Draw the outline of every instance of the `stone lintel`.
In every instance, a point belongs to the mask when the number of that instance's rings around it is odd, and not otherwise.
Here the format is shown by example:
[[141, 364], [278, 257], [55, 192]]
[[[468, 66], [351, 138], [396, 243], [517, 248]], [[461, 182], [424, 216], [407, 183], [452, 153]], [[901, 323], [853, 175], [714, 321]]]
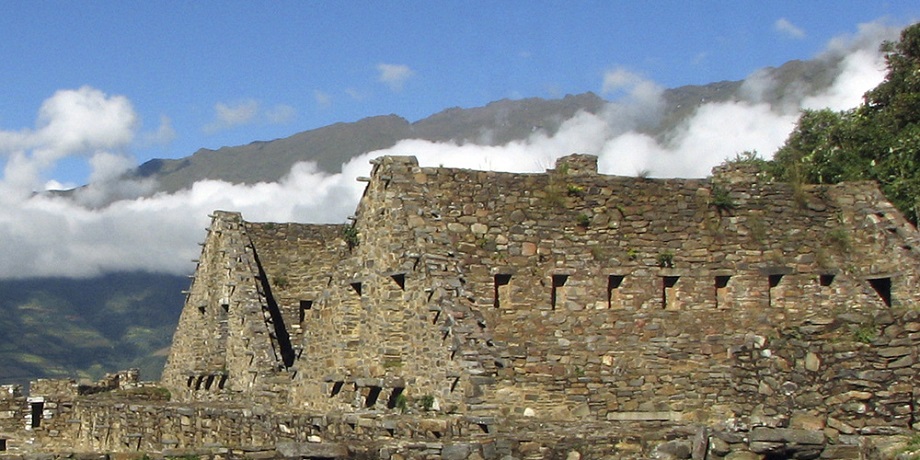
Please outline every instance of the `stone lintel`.
[[759, 270], [761, 274], [766, 276], [777, 275], [788, 275], [794, 273], [794, 269], [792, 267], [782, 266], [767, 266], [769, 267], [764, 267]]
[[493, 275], [515, 275], [517, 272], [517, 268], [512, 266], [497, 266], [490, 269], [490, 273]]
[[608, 421], [679, 421], [683, 418], [681, 412], [671, 411], [653, 411], [649, 412], [609, 412], [606, 417]]

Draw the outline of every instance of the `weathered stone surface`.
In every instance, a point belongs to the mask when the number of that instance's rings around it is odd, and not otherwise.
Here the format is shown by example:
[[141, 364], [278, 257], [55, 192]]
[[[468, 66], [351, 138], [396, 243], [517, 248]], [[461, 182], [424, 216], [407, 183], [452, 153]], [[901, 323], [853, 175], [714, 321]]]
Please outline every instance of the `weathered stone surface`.
[[666, 459], [691, 459], [691, 446], [689, 442], [683, 441], [669, 441], [659, 445], [656, 449], [657, 458]]
[[775, 428], [754, 428], [750, 434], [750, 440], [752, 443], [757, 441], [778, 442], [786, 444], [800, 444], [821, 445], [825, 443], [825, 437], [822, 432], [797, 429]]
[[346, 446], [340, 444], [330, 443], [306, 443], [284, 442], [278, 442], [276, 445], [276, 451], [285, 457], [332, 458], [343, 458], [348, 456], [348, 450]]

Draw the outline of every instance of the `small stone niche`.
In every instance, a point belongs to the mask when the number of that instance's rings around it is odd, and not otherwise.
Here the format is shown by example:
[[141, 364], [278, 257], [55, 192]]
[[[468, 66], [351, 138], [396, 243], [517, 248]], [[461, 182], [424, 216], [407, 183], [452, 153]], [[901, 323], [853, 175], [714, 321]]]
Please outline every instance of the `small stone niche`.
[[404, 291], [405, 289], [405, 274], [403, 273], [395, 273], [397, 274], [392, 274], [391, 277], [396, 284], [398, 285], [400, 289]]
[[680, 307], [678, 296], [678, 290], [677, 285], [680, 279], [680, 276], [668, 275], [666, 276], [662, 276], [662, 308], [666, 310], [678, 310]]
[[619, 308], [623, 306], [620, 289], [625, 278], [625, 275], [608, 275], [607, 286], [607, 304], [608, 308]]
[[870, 278], [868, 281], [885, 305], [888, 307], [892, 307], [892, 290], [891, 292], [892, 285], [890, 277], [882, 277], [878, 278]]
[[717, 275], [714, 282], [715, 288], [715, 294], [716, 308], [728, 308], [730, 303], [729, 283], [731, 279], [731, 275]]
[[560, 303], [564, 304], [566, 299], [565, 290], [565, 285], [568, 280], [569, 276], [568, 274], [553, 274], [551, 277], [551, 306], [554, 311]]
[[781, 306], [784, 299], [784, 294], [782, 284], [784, 274], [777, 273], [768, 275], [768, 304], [770, 307]]
[[507, 306], [511, 304], [511, 284], [512, 274], [501, 274], [494, 274], [494, 307], [499, 308], [504, 305]]
[[379, 398], [382, 388], [379, 386], [370, 386], [367, 392], [367, 395], [365, 399], [365, 407], [369, 408], [374, 406], [377, 402]]
[[300, 300], [299, 305], [299, 322], [302, 323], [305, 321], [306, 316], [306, 312], [312, 309], [313, 304], [313, 300]]
[[40, 400], [35, 400], [30, 402], [30, 414], [31, 418], [30, 425], [33, 428], [37, 428], [41, 426], [41, 422], [43, 417], [44, 407], [44, 399]]

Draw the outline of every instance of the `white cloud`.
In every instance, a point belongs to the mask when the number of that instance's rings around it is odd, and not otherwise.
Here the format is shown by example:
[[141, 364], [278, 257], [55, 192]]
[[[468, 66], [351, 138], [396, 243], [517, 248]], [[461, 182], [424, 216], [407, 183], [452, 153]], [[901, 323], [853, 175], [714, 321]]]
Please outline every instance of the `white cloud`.
[[611, 94], [623, 91], [629, 92], [638, 86], [649, 83], [646, 80], [637, 74], [623, 68], [619, 68], [608, 71], [604, 74], [602, 88], [603, 94]]
[[[37, 177], [47, 164], [36, 160], [35, 149], [54, 149], [90, 149], [94, 178], [100, 180], [79, 193], [77, 201], [40, 195], [0, 193], [0, 255], [0, 277], [57, 276], [87, 276], [116, 270], [142, 270], [188, 274], [194, 267], [189, 261], [197, 256], [209, 213], [216, 209], [238, 210], [251, 221], [343, 222], [353, 212], [364, 186], [354, 178], [369, 174], [368, 160], [384, 154], [417, 155], [421, 164], [536, 173], [552, 166], [554, 158], [574, 152], [598, 153], [601, 172], [628, 175], [647, 169], [655, 176], [705, 177], [713, 166], [743, 150], [754, 149], [769, 156], [787, 137], [803, 104], [826, 104], [835, 108], [852, 102], [852, 93], [861, 94], [881, 81], [875, 64], [878, 42], [866, 47], [855, 46], [859, 38], [839, 43], [849, 57], [841, 61], [836, 83], [823, 94], [790, 106], [774, 107], [753, 98], [742, 101], [704, 104], [693, 116], [659, 139], [641, 133], [641, 127], [655, 122], [660, 113], [660, 87], [626, 71], [612, 70], [604, 80], [605, 88], [624, 95], [599, 115], [580, 113], [565, 123], [553, 137], [537, 131], [528, 139], [497, 146], [406, 140], [388, 149], [365, 154], [346, 163], [341, 174], [320, 173], [313, 163], [299, 163], [280, 182], [240, 185], [211, 180], [198, 182], [189, 190], [140, 198], [149, 183], [114, 180], [128, 163], [116, 148], [131, 140], [134, 111], [116, 110], [110, 124], [113, 133], [96, 132], [80, 123], [60, 123], [57, 118], [71, 119], [62, 112], [47, 111], [52, 122], [41, 122], [35, 130], [0, 132], [0, 150], [8, 156], [3, 186], [14, 177]], [[82, 92], [98, 102], [86, 114], [107, 113], [130, 105], [124, 100], [88, 90]], [[41, 129], [48, 125], [69, 126], [74, 132], [57, 131], [61, 139], [50, 140]], [[766, 87], [765, 73], [755, 85]], [[98, 197], [123, 197], [116, 202]]]
[[796, 39], [802, 39], [806, 37], [806, 34], [804, 30], [795, 25], [786, 18], [781, 18], [774, 22], [774, 29], [782, 35], [789, 38]]
[[172, 125], [172, 121], [171, 118], [165, 115], [161, 115], [160, 119], [160, 123], [156, 131], [143, 133], [144, 145], [166, 145], [171, 143], [176, 137], [176, 132]]
[[35, 129], [26, 129], [18, 131], [0, 131], [0, 154], [7, 157], [3, 176], [0, 182], [0, 191], [17, 195], [27, 194], [42, 188], [45, 181], [42, 177], [56, 162], [65, 157], [75, 155], [92, 155], [102, 151], [119, 151], [127, 147], [134, 139], [138, 119], [130, 102], [123, 96], [109, 96], [96, 89], [85, 86], [75, 90], [60, 90], [44, 102], [39, 109]]
[[321, 108], [327, 108], [331, 106], [332, 102], [332, 97], [328, 93], [318, 90], [314, 90], [313, 94], [316, 104]]
[[212, 134], [239, 126], [256, 123], [279, 124], [287, 124], [296, 117], [296, 109], [290, 105], [278, 104], [264, 111], [260, 102], [254, 99], [247, 99], [232, 104], [222, 103], [215, 104], [215, 119], [203, 127], [203, 131], [208, 134]]
[[253, 99], [249, 99], [232, 104], [229, 104], [220, 102], [214, 105], [215, 115], [215, 120], [204, 127], [205, 132], [211, 134], [238, 126], [251, 123], [255, 118], [260, 109], [259, 102]]
[[265, 111], [265, 117], [269, 124], [286, 124], [291, 122], [296, 117], [297, 113], [296, 109], [291, 106], [283, 104], [279, 104]]
[[405, 83], [410, 77], [414, 76], [415, 72], [406, 65], [380, 63], [376, 66], [379, 73], [378, 80], [387, 85], [392, 91], [401, 91]]
[[356, 89], [352, 88], [347, 88], [345, 91], [346, 95], [347, 95], [352, 99], [356, 101], [361, 101], [365, 99], [366, 95]]

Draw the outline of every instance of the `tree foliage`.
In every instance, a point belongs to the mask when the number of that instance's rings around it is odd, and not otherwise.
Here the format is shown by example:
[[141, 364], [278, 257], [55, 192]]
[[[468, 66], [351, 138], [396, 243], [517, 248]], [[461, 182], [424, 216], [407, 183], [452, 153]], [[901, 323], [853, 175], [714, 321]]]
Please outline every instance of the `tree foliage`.
[[887, 42], [882, 45], [888, 69], [884, 82], [865, 94], [863, 104], [849, 111], [809, 110], [802, 114], [792, 134], [774, 156], [773, 171], [778, 178], [795, 182], [822, 183], [834, 183], [847, 180], [878, 180], [886, 196], [916, 225], [920, 216], [920, 118], [920, 23], [904, 28], [898, 42]]

